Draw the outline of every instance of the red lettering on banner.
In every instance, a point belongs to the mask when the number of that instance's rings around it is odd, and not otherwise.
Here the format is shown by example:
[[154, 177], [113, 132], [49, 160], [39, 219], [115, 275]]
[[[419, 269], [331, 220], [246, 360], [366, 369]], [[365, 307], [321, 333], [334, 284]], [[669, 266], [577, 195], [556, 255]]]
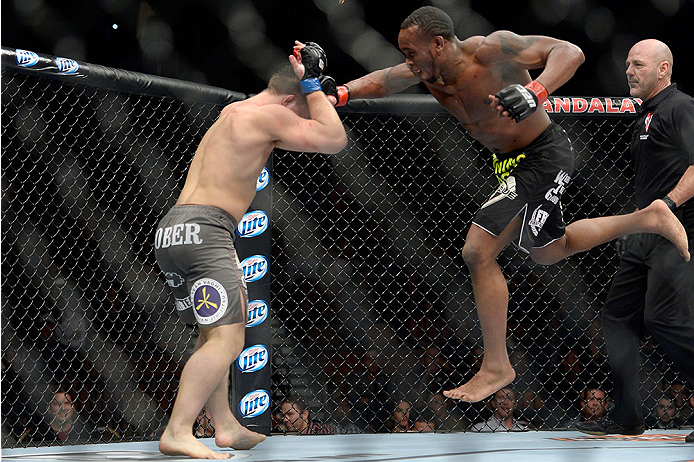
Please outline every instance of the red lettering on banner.
[[607, 98], [606, 101], [606, 113], [619, 113], [620, 111], [620, 109], [612, 106], [612, 104], [613, 100], [611, 98]]
[[637, 98], [625, 98], [617, 97], [613, 98], [607, 97], [593, 97], [589, 98], [577, 97], [551, 97], [542, 103], [545, 111], [551, 114], [578, 114], [587, 112], [601, 114], [633, 114], [637, 112], [637, 105], [641, 104], [641, 100]]
[[587, 100], [583, 98], [574, 98], [573, 101], [573, 112], [576, 113], [581, 113], [586, 111], [588, 106]]
[[571, 112], [571, 99], [569, 98], [555, 98], [554, 100], [555, 108], [555, 112], [567, 112], [567, 113]]
[[632, 100], [628, 98], [623, 98], [622, 103], [620, 110], [621, 113], [635, 113], [636, 109]]
[[588, 110], [589, 113], [595, 112], [604, 113], [605, 111], [604, 107], [601, 101], [597, 98], [592, 98], [591, 101], [590, 106]]

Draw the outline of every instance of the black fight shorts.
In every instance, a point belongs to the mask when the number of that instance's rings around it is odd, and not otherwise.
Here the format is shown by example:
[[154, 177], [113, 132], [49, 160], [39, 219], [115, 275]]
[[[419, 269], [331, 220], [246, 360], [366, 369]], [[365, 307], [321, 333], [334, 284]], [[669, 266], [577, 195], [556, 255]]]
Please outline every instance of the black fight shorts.
[[495, 174], [500, 184], [473, 219], [473, 223], [493, 235], [498, 236], [516, 216], [522, 215], [522, 226], [517, 244], [519, 248], [529, 253], [531, 248], [542, 248], [565, 235], [565, 226], [562, 216], [560, 198], [571, 179], [574, 169], [574, 157], [571, 143], [565, 131], [557, 124], [551, 123], [545, 131], [526, 147], [493, 158]]
[[245, 322], [247, 314], [246, 310], [247, 290], [234, 245], [235, 231], [237, 224], [234, 218], [225, 211], [216, 207], [199, 205], [176, 205], [159, 222], [155, 235], [155, 254], [157, 262], [174, 295], [176, 309], [180, 318], [184, 323], [211, 326]]

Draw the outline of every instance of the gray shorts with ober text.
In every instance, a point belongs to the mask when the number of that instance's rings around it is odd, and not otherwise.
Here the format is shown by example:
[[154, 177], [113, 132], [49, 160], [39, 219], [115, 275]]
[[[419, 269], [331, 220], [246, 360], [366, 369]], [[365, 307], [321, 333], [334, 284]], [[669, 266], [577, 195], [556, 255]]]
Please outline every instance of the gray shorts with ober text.
[[236, 221], [229, 213], [216, 207], [200, 205], [176, 205], [160, 220], [155, 235], [155, 254], [157, 262], [174, 295], [176, 308], [180, 318], [184, 323], [211, 326], [245, 322], [247, 315], [247, 290], [234, 245]]

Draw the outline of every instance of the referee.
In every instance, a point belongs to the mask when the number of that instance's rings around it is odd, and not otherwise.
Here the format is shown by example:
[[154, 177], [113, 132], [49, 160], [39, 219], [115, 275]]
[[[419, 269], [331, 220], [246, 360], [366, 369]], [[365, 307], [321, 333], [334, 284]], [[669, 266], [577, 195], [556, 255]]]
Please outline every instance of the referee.
[[[644, 417], [638, 392], [639, 376], [639, 346], [643, 327], [655, 337], [674, 365], [689, 383], [691, 391], [694, 384], [694, 259], [685, 263], [673, 244], [661, 236], [653, 234], [633, 234], [626, 237], [621, 261], [602, 312], [602, 324], [608, 356], [614, 379], [614, 409], [609, 416], [597, 421], [578, 423], [577, 430], [594, 435], [616, 434], [637, 435], [645, 432]], [[650, 38], [636, 43], [628, 53], [626, 74], [631, 95], [644, 101], [638, 111], [630, 147], [635, 175], [636, 206], [641, 210], [655, 200], [665, 201], [683, 224], [687, 232], [690, 249], [694, 242], [694, 99], [679, 90], [671, 81], [673, 58], [668, 45]], [[686, 437], [686, 442], [694, 442], [694, 431]]]

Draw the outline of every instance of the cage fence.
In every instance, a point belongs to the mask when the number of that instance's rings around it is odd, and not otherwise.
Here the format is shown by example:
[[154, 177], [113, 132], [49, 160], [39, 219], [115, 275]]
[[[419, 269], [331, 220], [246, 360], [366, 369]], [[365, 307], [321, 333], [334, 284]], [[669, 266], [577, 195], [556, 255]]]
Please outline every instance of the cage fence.
[[[68, 395], [80, 442], [137, 441], [156, 438], [171, 411], [181, 370], [197, 332], [178, 323], [171, 294], [157, 270], [151, 244], [157, 221], [175, 201], [196, 146], [221, 109], [219, 105], [114, 91], [2, 70], [2, 447], [66, 443], [49, 431], [59, 391]], [[468, 405], [443, 398], [441, 391], [469, 379], [481, 362], [481, 339], [469, 277], [460, 253], [473, 215], [495, 188], [490, 153], [466, 135], [451, 116], [410, 111], [396, 114], [342, 113], [351, 143], [335, 156], [275, 151], [274, 160], [272, 227], [272, 362], [273, 432], [290, 431], [280, 404], [292, 395], [305, 401], [311, 421], [326, 432], [386, 432], [403, 430], [405, 414], [412, 430], [416, 420], [437, 431], [463, 431], [491, 415], [490, 401]], [[508, 348], [518, 376], [513, 383], [517, 418], [532, 428], [565, 429], [579, 413], [579, 396], [587, 388], [611, 389], [598, 315], [617, 264], [618, 245], [612, 242], [548, 267], [535, 264], [511, 245], [498, 258], [509, 287]], [[630, 121], [627, 117], [555, 117], [574, 142], [577, 172], [562, 200], [565, 220], [627, 212], [633, 208], [628, 152]], [[643, 379], [640, 386], [647, 412], [681, 380], [648, 336], [643, 341]]]

